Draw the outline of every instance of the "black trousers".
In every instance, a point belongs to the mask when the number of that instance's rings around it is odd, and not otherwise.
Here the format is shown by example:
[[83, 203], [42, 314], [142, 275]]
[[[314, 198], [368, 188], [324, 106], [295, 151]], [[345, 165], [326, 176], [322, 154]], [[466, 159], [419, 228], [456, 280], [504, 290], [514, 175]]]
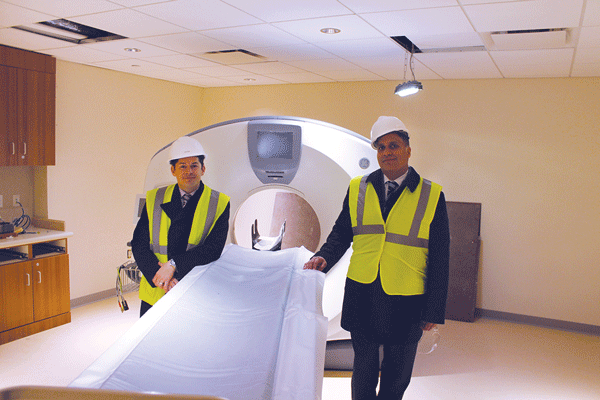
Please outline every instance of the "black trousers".
[[141, 301], [140, 310], [140, 317], [141, 317], [153, 306], [148, 303], [144, 301]]
[[[410, 382], [418, 344], [422, 334], [420, 324], [413, 324], [405, 340], [399, 343], [380, 343], [358, 332], [351, 332], [351, 336], [354, 353], [353, 373], [351, 382], [352, 400], [372, 400], [376, 399], [391, 400], [401, 400]], [[381, 365], [381, 375], [379, 393], [375, 393], [379, 377], [379, 349], [383, 344], [383, 359]]]

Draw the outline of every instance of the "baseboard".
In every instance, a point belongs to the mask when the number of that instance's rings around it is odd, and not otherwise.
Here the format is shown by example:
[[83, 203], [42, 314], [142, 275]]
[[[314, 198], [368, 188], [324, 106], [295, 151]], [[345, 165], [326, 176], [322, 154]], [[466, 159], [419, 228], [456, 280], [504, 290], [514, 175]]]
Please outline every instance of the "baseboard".
[[116, 298], [116, 289], [110, 289], [105, 291], [95, 293], [85, 296], [74, 299], [71, 299], [71, 309], [75, 308], [96, 302], [114, 297]]
[[[600, 326], [571, 322], [547, 318], [530, 316], [505, 312], [477, 308], [475, 311], [476, 318], [485, 318], [517, 323], [527, 324], [531, 325], [580, 333], [590, 334], [600, 336]], [[71, 300], [71, 309], [113, 297], [117, 297], [114, 289], [104, 291], [81, 297]]]
[[600, 336], [600, 326], [558, 320], [547, 318], [530, 316], [505, 312], [481, 309], [477, 308], [476, 311], [476, 317], [478, 318], [483, 317], [484, 318], [531, 325], [560, 330], [596, 335]]

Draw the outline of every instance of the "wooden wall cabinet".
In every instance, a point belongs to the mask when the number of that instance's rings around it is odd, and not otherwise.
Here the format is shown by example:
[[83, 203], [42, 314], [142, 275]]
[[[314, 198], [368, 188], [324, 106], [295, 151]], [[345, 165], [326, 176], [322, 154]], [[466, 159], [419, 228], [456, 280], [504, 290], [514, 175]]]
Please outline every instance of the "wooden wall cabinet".
[[50, 56], [4, 46], [0, 47], [0, 166], [41, 165], [55, 165], [55, 93], [56, 60]]
[[[70, 304], [69, 269], [69, 260], [66, 251], [66, 238], [45, 243], [38, 243], [2, 249], [3, 258], [0, 258], [0, 345], [71, 321]], [[25, 261], [14, 261], [20, 257]], [[11, 259], [11, 253], [16, 259]]]

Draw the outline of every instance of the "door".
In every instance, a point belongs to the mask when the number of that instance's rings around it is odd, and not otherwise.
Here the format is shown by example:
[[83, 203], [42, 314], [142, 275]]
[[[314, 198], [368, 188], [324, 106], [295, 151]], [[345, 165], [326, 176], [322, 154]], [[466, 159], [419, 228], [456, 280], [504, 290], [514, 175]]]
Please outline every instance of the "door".
[[33, 322], [33, 279], [31, 265], [30, 261], [10, 264], [0, 266], [0, 331], [4, 331], [28, 324]]
[[34, 302], [33, 307], [35, 320], [37, 321], [52, 317], [61, 314], [70, 312], [69, 266], [68, 268], [68, 254], [43, 258], [33, 260]]

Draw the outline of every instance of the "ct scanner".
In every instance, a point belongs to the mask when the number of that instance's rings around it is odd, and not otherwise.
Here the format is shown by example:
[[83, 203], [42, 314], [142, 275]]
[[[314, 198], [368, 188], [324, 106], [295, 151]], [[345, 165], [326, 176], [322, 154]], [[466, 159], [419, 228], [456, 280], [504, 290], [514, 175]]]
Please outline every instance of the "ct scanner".
[[[231, 197], [230, 236], [221, 257], [213, 263], [197, 266], [156, 304], [121, 338], [69, 385], [72, 389], [93, 390], [112, 390], [145, 393], [218, 396], [230, 399], [300, 400], [321, 398], [327, 340], [348, 339], [350, 335], [339, 326], [344, 287], [351, 249], [327, 274], [301, 268], [325, 240], [338, 215], [351, 177], [372, 171], [377, 164], [376, 155], [367, 139], [349, 131], [324, 122], [292, 117], [258, 117], [227, 121], [188, 134], [201, 143], [206, 152], [204, 184]], [[157, 152], [150, 162], [144, 185], [144, 191], [175, 183], [168, 164], [169, 144]], [[250, 244], [258, 225], [258, 231], [264, 232], [264, 221], [269, 220], [271, 235], [280, 231], [283, 220], [285, 232], [280, 251], [256, 251]], [[143, 195], [139, 195], [136, 204], [136, 218], [143, 207]], [[270, 201], [265, 194], [275, 192], [275, 200]]]
[[[220, 123], [200, 129], [187, 135], [201, 142], [207, 154], [205, 162], [207, 170], [202, 180], [207, 186], [231, 196], [231, 212], [229, 241], [250, 248], [251, 224], [257, 217], [270, 210], [263, 210], [265, 200], [259, 196], [270, 190], [294, 193], [306, 201], [315, 212], [320, 234], [316, 248], [311, 248], [304, 243], [299, 243], [314, 252], [323, 244], [341, 210], [343, 200], [351, 178], [369, 173], [378, 168], [376, 153], [372, 148], [369, 140], [347, 129], [325, 122], [303, 118], [279, 116], [268, 116], [239, 119]], [[346, 254], [326, 276], [323, 297], [323, 313], [329, 319], [328, 340], [350, 339], [349, 333], [340, 328], [341, 310], [345, 279], [351, 253], [351, 247]], [[149, 165], [144, 185], [144, 193], [151, 189], [175, 183], [168, 167], [168, 145], [156, 152]], [[259, 197], [258, 203], [250, 203], [253, 196]], [[288, 221], [287, 235], [293, 228]]]

